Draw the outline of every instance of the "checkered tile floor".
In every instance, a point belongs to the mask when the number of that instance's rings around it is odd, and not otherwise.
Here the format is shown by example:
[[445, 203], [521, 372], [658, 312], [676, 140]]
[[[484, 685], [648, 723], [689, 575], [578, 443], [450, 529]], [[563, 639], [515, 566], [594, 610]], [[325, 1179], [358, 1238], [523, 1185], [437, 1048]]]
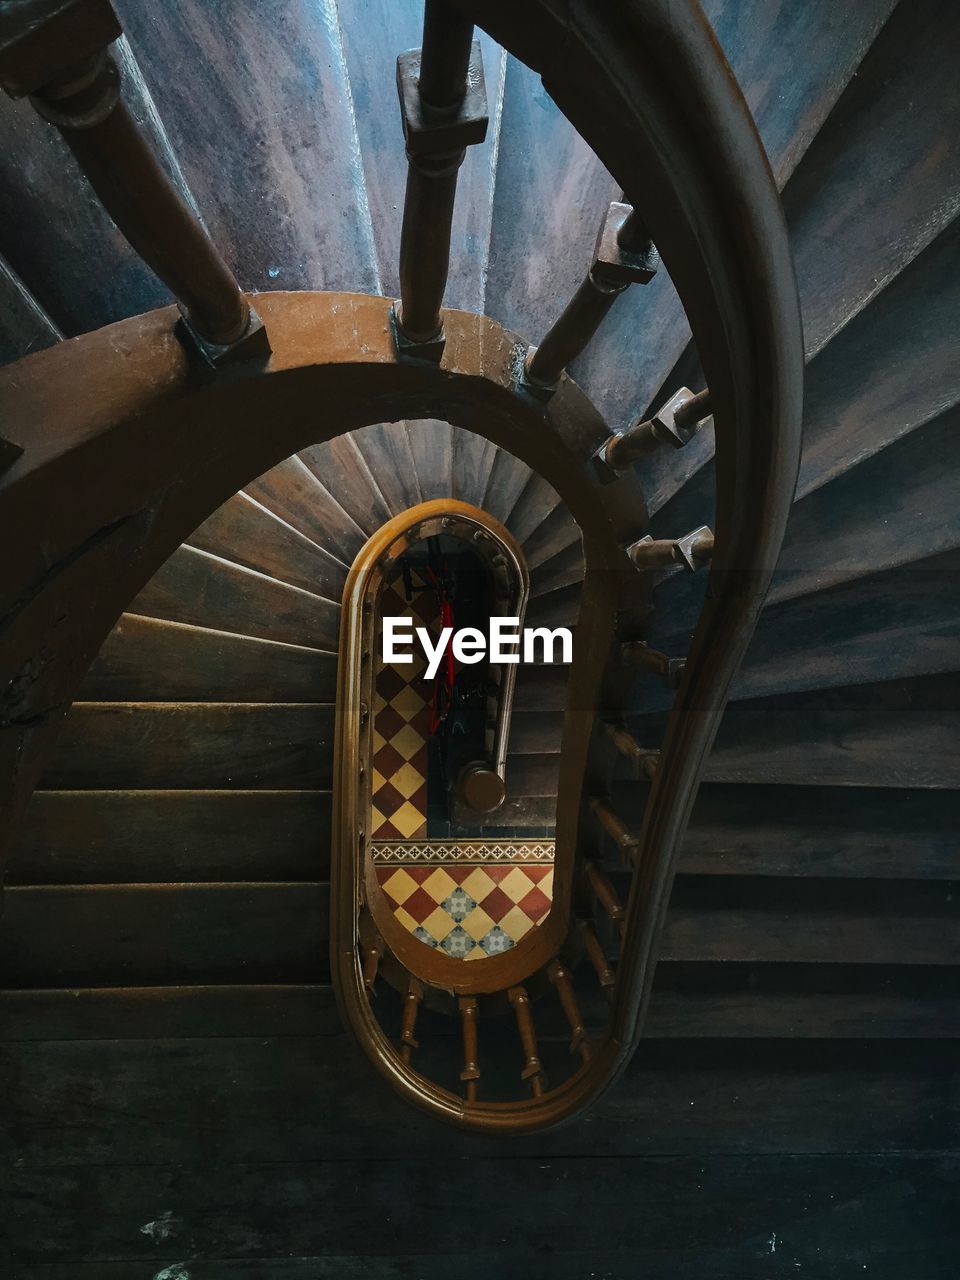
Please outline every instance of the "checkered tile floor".
[[[432, 686], [424, 678], [426, 663], [418, 646], [413, 645], [414, 663], [395, 666], [379, 666], [376, 676], [373, 715], [373, 757], [371, 835], [374, 840], [418, 840], [427, 835], [427, 745], [430, 729]], [[436, 593], [431, 590], [416, 591], [409, 603], [404, 597], [401, 583], [385, 586], [381, 599], [381, 615], [412, 617], [415, 626], [426, 626], [433, 630], [440, 624]]]
[[401, 925], [428, 946], [441, 948], [452, 957], [471, 961], [509, 950], [548, 914], [552, 900], [553, 866], [549, 864], [443, 865], [419, 863], [405, 866], [381, 865], [376, 868], [378, 882]]

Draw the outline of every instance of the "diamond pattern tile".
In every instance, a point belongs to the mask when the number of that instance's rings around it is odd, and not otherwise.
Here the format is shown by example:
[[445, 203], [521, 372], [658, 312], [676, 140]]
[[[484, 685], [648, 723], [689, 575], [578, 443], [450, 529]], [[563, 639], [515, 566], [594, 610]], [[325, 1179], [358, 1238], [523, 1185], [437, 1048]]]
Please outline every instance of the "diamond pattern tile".
[[[380, 662], [375, 679], [372, 734], [373, 747], [371, 833], [372, 840], [419, 840], [427, 835], [428, 742], [430, 725], [431, 686], [424, 680], [425, 664], [421, 654], [414, 648], [414, 663], [385, 666]], [[381, 594], [381, 614], [412, 617], [415, 625], [434, 625], [439, 619], [436, 593], [428, 589], [415, 590], [409, 603], [404, 597], [402, 585], [387, 584]]]
[[452, 863], [442, 865], [419, 864], [404, 866], [375, 864], [377, 879], [402, 926], [428, 946], [437, 947], [456, 959], [475, 960], [507, 951], [544, 920], [551, 909], [553, 866], [531, 863], [483, 866]]

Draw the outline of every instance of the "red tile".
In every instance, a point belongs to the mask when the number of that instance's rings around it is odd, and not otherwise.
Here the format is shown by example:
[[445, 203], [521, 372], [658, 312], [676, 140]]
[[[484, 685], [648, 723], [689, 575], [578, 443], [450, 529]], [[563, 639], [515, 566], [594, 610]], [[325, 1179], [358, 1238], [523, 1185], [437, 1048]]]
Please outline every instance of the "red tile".
[[391, 744], [387, 743], [374, 753], [373, 766], [387, 780], [391, 779], [403, 766], [405, 762], [402, 756]]
[[388, 705], [377, 712], [374, 721], [374, 727], [388, 741], [403, 728], [406, 722], [403, 718], [393, 707]]
[[376, 691], [389, 703], [408, 683], [402, 674], [395, 667], [384, 667], [378, 671], [376, 679]]
[[422, 923], [437, 907], [437, 902], [420, 886], [402, 904], [404, 908], [418, 923]]
[[[514, 906], [513, 901], [497, 886], [483, 899], [478, 903], [496, 924], [501, 921]], [[484, 868], [489, 874], [490, 868]]]
[[539, 887], [535, 887], [516, 904], [528, 917], [536, 923], [540, 922], [548, 912], [551, 906], [551, 899], [547, 897]]
[[373, 804], [384, 816], [388, 818], [401, 809], [406, 802], [402, 794], [388, 781], [377, 790], [373, 797]]
[[524, 872], [527, 876], [534, 884], [538, 884], [550, 874], [553, 869], [553, 864], [531, 864], [523, 866]]
[[484, 865], [483, 869], [486, 873], [495, 883], [499, 884], [513, 869], [513, 865], [507, 864], [495, 864], [493, 865]]
[[413, 864], [404, 867], [408, 874], [415, 880], [417, 884], [422, 884], [437, 868], [437, 864]]

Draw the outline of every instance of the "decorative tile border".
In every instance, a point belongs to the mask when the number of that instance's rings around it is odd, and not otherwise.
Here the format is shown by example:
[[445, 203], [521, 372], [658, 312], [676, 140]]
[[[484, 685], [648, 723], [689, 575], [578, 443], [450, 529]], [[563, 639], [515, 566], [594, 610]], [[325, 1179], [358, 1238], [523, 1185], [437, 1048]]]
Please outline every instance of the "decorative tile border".
[[489, 864], [506, 863], [553, 863], [555, 856], [555, 842], [551, 840], [529, 840], [518, 839], [495, 841], [474, 840], [401, 842], [373, 842], [370, 847], [374, 864], [453, 863]]

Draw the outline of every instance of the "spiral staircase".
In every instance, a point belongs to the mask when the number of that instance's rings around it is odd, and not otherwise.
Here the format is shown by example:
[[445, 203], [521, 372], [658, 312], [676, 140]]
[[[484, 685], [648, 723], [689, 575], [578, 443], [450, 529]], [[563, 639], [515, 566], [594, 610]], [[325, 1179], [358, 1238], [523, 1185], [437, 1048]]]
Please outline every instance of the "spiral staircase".
[[[137, 593], [91, 663], [46, 765], [9, 858], [0, 926], [0, 1011], [16, 1211], [12, 1255], [34, 1277], [65, 1275], [78, 1259], [105, 1277], [305, 1276], [368, 1252], [430, 1270], [467, 1222], [453, 1192], [406, 1186], [403, 1169], [458, 1162], [485, 1214], [463, 1274], [495, 1265], [507, 1233], [529, 1232], [515, 1254], [558, 1277], [596, 1274], [757, 1275], [948, 1276], [957, 1230], [948, 1210], [956, 1144], [958, 676], [958, 325], [960, 321], [960, 97], [953, 82], [960, 12], [948, 2], [713, 0], [703, 6], [752, 112], [782, 196], [799, 285], [806, 359], [803, 456], [780, 563], [705, 769], [673, 882], [640, 1049], [593, 1113], [553, 1136], [461, 1138], [403, 1108], [354, 1064], [330, 982], [330, 883], [340, 602], [351, 563], [379, 528], [419, 503], [452, 498], [489, 511], [518, 541], [530, 572], [529, 623], [578, 626], [586, 567], [580, 527], [557, 485], [492, 439], [426, 415], [358, 427], [273, 465], [207, 516]], [[352, 0], [307, 7], [186, 3], [172, 10], [121, 2], [123, 94], [172, 181], [197, 214], [271, 331], [271, 290], [332, 290], [398, 297], [406, 161], [397, 118], [394, 57], [421, 42], [421, 5]], [[538, 343], [581, 285], [608, 208], [623, 192], [528, 67], [480, 31], [490, 124], [460, 170], [445, 304]], [[9, 361], [169, 303], [169, 295], [110, 223], [56, 132], [24, 102], [3, 100], [0, 342]], [[602, 1021], [658, 758], [677, 690], [616, 644], [619, 693], [585, 765], [591, 802], [576, 839], [591, 865], [595, 930], [574, 979], [585, 1022]], [[621, 294], [569, 373], [613, 433], [653, 419], [680, 389], [706, 387], [684, 309], [664, 268]], [[709, 418], [682, 448], [652, 449], [598, 492], [621, 545], [722, 525]], [[558, 799], [567, 673], [544, 667], [522, 671], [514, 705], [505, 805], [480, 831], [552, 830]], [[636, 575], [627, 583], [616, 635], [682, 661], [708, 601], [707, 574]], [[546, 983], [532, 1003], [547, 1075], [570, 1069], [568, 1009]], [[509, 1013], [478, 1029], [492, 1076], [520, 1080], [530, 1058]], [[428, 1063], [461, 1053], [458, 1019], [424, 1008], [418, 1032]], [[363, 1210], [393, 1205], [398, 1222], [364, 1244]], [[636, 1196], [652, 1205], [638, 1243], [627, 1210]], [[545, 1205], [532, 1228], [528, 1196]]]

